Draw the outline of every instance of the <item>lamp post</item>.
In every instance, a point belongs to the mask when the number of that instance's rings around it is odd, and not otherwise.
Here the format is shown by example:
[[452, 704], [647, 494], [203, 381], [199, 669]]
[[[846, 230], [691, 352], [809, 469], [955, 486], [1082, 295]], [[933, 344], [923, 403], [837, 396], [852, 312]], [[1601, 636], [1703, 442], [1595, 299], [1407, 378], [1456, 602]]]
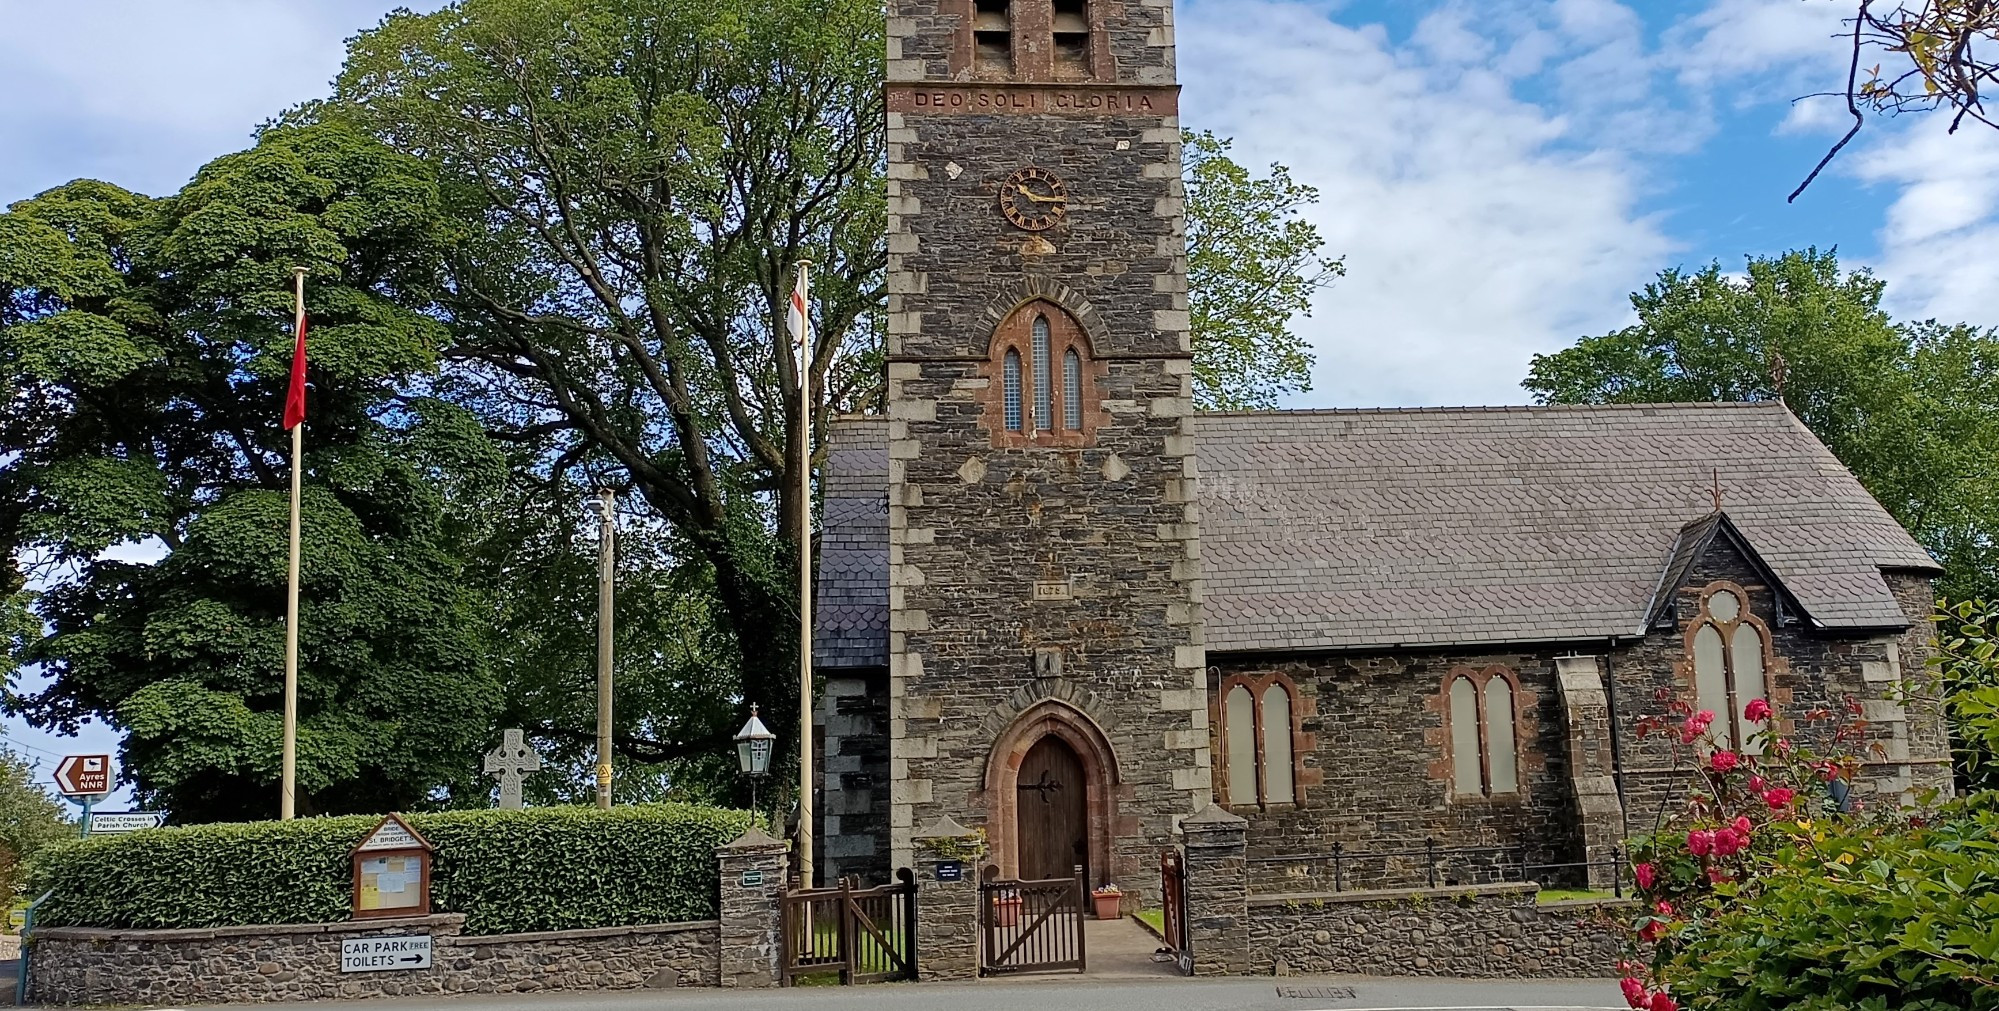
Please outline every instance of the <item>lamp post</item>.
[[750, 777], [752, 789], [752, 811], [757, 810], [756, 792], [758, 780], [768, 774], [776, 737], [762, 722], [757, 714], [759, 708], [753, 703], [750, 718], [734, 738], [737, 744], [740, 771]]

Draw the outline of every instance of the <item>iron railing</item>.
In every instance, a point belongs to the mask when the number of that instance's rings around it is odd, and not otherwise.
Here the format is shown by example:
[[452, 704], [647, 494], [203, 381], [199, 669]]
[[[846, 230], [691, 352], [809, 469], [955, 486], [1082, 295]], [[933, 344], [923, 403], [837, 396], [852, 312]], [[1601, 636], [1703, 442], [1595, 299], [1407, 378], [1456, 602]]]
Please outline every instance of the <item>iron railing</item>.
[[1439, 846], [1434, 837], [1426, 837], [1420, 847], [1354, 848], [1337, 841], [1326, 852], [1249, 857], [1251, 889], [1267, 891], [1276, 886], [1288, 891], [1343, 891], [1401, 887], [1511, 883], [1541, 879], [1547, 871], [1578, 871], [1586, 882], [1592, 869], [1610, 868], [1613, 895], [1622, 899], [1625, 863], [1622, 847], [1613, 847], [1608, 860], [1553, 862], [1529, 861], [1527, 845], [1460, 847]]

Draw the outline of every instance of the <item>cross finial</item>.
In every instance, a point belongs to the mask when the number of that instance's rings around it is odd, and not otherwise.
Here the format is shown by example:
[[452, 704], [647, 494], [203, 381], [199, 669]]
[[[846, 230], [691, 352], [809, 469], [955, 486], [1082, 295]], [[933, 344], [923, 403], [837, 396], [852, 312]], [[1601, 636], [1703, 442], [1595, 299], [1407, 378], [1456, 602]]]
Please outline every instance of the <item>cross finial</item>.
[[1714, 512], [1719, 513], [1723, 510], [1723, 492], [1719, 481], [1718, 468], [1713, 468], [1712, 477], [1713, 482], [1712, 493]]

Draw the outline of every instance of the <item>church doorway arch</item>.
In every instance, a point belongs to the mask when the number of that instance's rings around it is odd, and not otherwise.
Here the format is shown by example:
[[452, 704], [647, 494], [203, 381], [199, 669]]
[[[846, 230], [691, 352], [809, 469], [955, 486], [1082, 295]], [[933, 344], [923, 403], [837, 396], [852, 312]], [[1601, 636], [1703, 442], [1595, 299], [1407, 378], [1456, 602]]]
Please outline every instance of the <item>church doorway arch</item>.
[[1085, 867], [1085, 881], [1092, 886], [1112, 880], [1111, 848], [1118, 777], [1115, 755], [1101, 730], [1084, 713], [1060, 701], [1046, 700], [1023, 713], [996, 740], [986, 773], [988, 828], [994, 859], [1004, 877], [1031, 880], [1070, 877], [1076, 864]]

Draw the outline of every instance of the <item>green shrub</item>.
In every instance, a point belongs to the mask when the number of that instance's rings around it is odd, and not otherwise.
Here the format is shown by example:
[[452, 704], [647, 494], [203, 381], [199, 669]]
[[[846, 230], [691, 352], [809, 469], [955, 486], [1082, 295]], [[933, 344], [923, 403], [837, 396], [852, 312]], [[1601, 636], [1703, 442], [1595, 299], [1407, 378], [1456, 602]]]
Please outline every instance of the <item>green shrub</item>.
[[1909, 816], [1871, 820], [1817, 819], [1779, 846], [1757, 878], [1708, 918], [1697, 920], [1681, 935], [1664, 973], [1687, 1008], [1934, 1011], [1999, 1008], [1999, 792], [1988, 791], [1947, 805], [1911, 825]]
[[[433, 844], [432, 909], [467, 914], [466, 933], [494, 934], [706, 919], [717, 916], [717, 875], [714, 852], [750, 827], [750, 813], [680, 804], [622, 806], [608, 811], [578, 807], [443, 812], [405, 816]], [[188, 826], [73, 841], [44, 851], [30, 869], [31, 890], [54, 892], [37, 916], [41, 925], [128, 928], [170, 928], [341, 921], [351, 916], [351, 850], [379, 819], [372, 816], [342, 816], [274, 822]]]

